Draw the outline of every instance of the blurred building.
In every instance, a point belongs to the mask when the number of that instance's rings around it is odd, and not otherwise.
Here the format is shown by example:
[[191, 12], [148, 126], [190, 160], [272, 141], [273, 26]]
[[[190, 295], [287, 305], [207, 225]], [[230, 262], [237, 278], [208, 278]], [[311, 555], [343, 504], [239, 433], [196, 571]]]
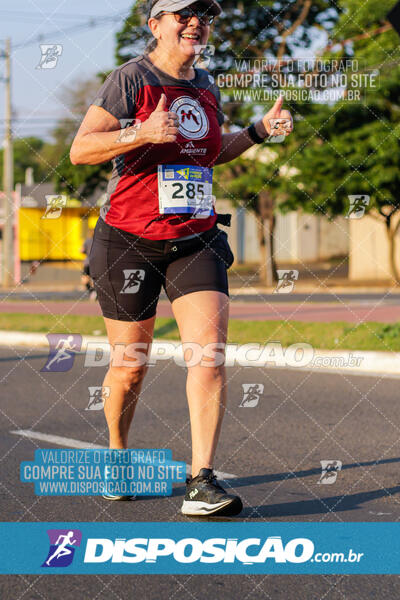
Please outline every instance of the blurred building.
[[[346, 256], [350, 248], [348, 219], [341, 217], [331, 221], [323, 217], [293, 211], [286, 214], [276, 213], [276, 221], [274, 235], [274, 257], [277, 263], [302, 263], [313, 262]], [[217, 209], [220, 213], [229, 212], [233, 215], [231, 228], [227, 229], [229, 241], [236, 258], [236, 262], [242, 263], [246, 262], [255, 263], [260, 261], [259, 226], [256, 215], [242, 207], [234, 207], [230, 201], [217, 199]]]
[[[388, 281], [392, 279], [390, 260], [390, 248], [385, 224], [382, 218], [376, 214], [372, 216], [372, 212], [358, 219], [349, 219], [349, 232], [350, 238], [349, 261], [349, 278], [356, 281], [361, 280]], [[397, 233], [395, 244], [396, 267], [400, 270], [400, 259], [399, 255], [400, 241], [400, 232]]]
[[[97, 194], [87, 200], [83, 203], [75, 199], [71, 199], [56, 193], [53, 183], [34, 183], [28, 173], [26, 184], [16, 184], [16, 206], [18, 206], [17, 217], [15, 225], [20, 257], [20, 261], [47, 260], [83, 260], [84, 256], [80, 251], [83, 241], [87, 236], [87, 230], [94, 227], [99, 215], [99, 209], [102, 193]], [[48, 198], [53, 198], [59, 202], [59, 210], [49, 210]]]
[[[17, 208], [15, 226], [16, 247], [21, 261], [62, 260], [83, 260], [84, 256], [80, 252], [83, 240], [87, 237], [87, 231], [94, 228], [99, 216], [100, 207], [104, 201], [104, 192], [99, 191], [82, 203], [76, 199], [64, 197], [66, 204], [57, 212], [48, 212], [48, 197], [62, 198], [57, 193], [52, 183], [34, 183], [31, 169], [27, 169], [25, 184], [16, 184], [15, 201]], [[353, 221], [341, 217], [331, 221], [319, 216], [304, 214], [299, 211], [286, 214], [276, 213], [274, 237], [274, 256], [277, 263], [307, 263], [345, 256], [349, 253], [350, 244], [349, 225]], [[217, 199], [217, 211], [221, 213], [228, 212], [232, 214], [232, 227], [226, 229], [233, 252], [237, 263], [256, 263], [260, 262], [259, 223], [255, 214], [244, 207], [234, 206], [228, 199]], [[352, 271], [353, 279], [358, 268]], [[354, 257], [355, 247], [352, 243]]]

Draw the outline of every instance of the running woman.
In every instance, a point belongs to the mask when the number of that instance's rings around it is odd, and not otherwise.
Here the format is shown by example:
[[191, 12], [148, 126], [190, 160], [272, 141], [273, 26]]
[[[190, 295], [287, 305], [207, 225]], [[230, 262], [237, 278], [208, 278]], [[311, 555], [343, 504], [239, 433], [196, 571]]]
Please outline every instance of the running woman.
[[[227, 271], [234, 259], [224, 231], [217, 227], [223, 216], [216, 214], [212, 186], [212, 166], [233, 160], [254, 144], [263, 142], [271, 133], [270, 119], [290, 118], [290, 112], [282, 110], [281, 97], [263, 119], [240, 132], [223, 134], [221, 127], [224, 120], [218, 89], [208, 71], [193, 67], [197, 47], [207, 45], [211, 23], [222, 12], [217, 0], [153, 0], [149, 7], [148, 24], [154, 39], [145, 54], [129, 61], [110, 74], [87, 113], [72, 145], [70, 156], [73, 164], [99, 164], [112, 159], [114, 167], [108, 188], [108, 203], [97, 223], [90, 259], [90, 270], [105, 321], [110, 345], [131, 344], [143, 349], [143, 360], [138, 359], [129, 366], [118, 366], [112, 359], [103, 384], [111, 390], [105, 406], [110, 448], [127, 449], [128, 433], [147, 368], [146, 353], [152, 341], [157, 303], [162, 286], [168, 296], [179, 328], [182, 344], [191, 343], [207, 349], [207, 357], [195, 364], [189, 363], [186, 389], [190, 415], [192, 444], [192, 477], [188, 479], [182, 513], [186, 515], [235, 515], [242, 510], [242, 502], [238, 496], [227, 494], [213, 474], [214, 459], [227, 399], [225, 368], [219, 359], [227, 337], [229, 302]], [[191, 357], [190, 349], [184, 357], [187, 362]], [[107, 499], [125, 499], [110, 494]]]

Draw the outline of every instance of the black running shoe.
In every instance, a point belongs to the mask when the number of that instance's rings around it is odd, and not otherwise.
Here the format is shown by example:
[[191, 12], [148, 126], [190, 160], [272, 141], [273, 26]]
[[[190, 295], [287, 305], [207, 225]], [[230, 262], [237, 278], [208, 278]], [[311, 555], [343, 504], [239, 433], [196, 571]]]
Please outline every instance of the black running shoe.
[[195, 478], [187, 478], [186, 493], [181, 510], [182, 514], [192, 516], [203, 516], [212, 515], [231, 516], [239, 514], [243, 507], [241, 499], [237, 496], [227, 494], [225, 490], [218, 483], [212, 469], [203, 468]]

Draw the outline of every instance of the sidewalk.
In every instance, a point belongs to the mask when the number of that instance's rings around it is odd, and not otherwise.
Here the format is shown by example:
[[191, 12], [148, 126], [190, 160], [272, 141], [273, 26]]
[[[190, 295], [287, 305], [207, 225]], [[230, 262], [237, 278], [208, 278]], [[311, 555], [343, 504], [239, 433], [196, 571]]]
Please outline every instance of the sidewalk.
[[[396, 286], [390, 283], [382, 284], [374, 282], [367, 283], [361, 282], [357, 285], [353, 282], [336, 281], [329, 284], [323, 282], [308, 280], [310, 281], [297, 282], [292, 291], [288, 294], [275, 294], [276, 285], [272, 286], [253, 285], [251, 281], [251, 277], [238, 281], [237, 277], [229, 277], [230, 294], [233, 296], [243, 295], [244, 296], [252, 296], [273, 294], [278, 298], [289, 297], [306, 294], [312, 296], [318, 294], [328, 294], [332, 295], [332, 301], [335, 301], [335, 295], [340, 294], [388, 294], [400, 297], [400, 286]], [[83, 292], [80, 281], [80, 275], [77, 279], [75, 274], [75, 279], [70, 281], [64, 281], [60, 279], [55, 279], [51, 282], [47, 281], [42, 281], [16, 284], [12, 287], [4, 288], [0, 287], [0, 295], [3, 296], [9, 295], [9, 297], [20, 294], [27, 294], [32, 295], [39, 293], [57, 294], [61, 292], [79, 294]]]
[[[326, 323], [335, 322], [343, 322], [357, 324], [364, 322], [393, 323], [400, 321], [400, 295], [397, 303], [386, 301], [380, 299], [369, 302], [356, 300], [331, 302], [310, 302], [306, 297], [296, 302], [294, 297], [291, 302], [275, 302], [276, 295], [262, 299], [257, 297], [247, 301], [232, 298], [230, 304], [230, 319], [245, 321], [293, 321]], [[0, 298], [0, 307], [1, 313], [20, 313], [42, 315], [76, 315], [101, 316], [100, 305], [96, 302], [90, 302], [80, 296], [76, 298], [55, 300], [46, 298], [14, 299]], [[157, 317], [174, 318], [170, 302], [164, 298], [159, 301], [157, 308]]]
[[[298, 271], [299, 275], [290, 296], [301, 294], [313, 295], [324, 293], [331, 294], [334, 300], [335, 294], [346, 293], [361, 293], [365, 294], [374, 293], [400, 295], [400, 286], [395, 286], [390, 282], [362, 281], [356, 282], [348, 280], [347, 263], [331, 261], [299, 265], [279, 264], [278, 269], [294, 269]], [[8, 289], [0, 288], [1, 295], [20, 293], [34, 294], [36, 292], [78, 292], [82, 289], [80, 281], [82, 265], [78, 262], [51, 262], [42, 264], [26, 283], [18, 284]], [[268, 287], [261, 283], [259, 277], [259, 266], [252, 264], [244, 265], [233, 265], [228, 272], [231, 295], [255, 296], [274, 293], [276, 286]], [[22, 266], [22, 279], [27, 279], [29, 272], [30, 264], [25, 262]]]

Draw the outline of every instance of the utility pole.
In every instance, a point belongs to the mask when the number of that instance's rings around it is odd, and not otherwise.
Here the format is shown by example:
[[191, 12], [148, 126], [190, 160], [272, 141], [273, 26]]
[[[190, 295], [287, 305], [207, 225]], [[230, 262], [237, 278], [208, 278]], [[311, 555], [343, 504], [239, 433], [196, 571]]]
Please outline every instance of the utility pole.
[[4, 221], [2, 243], [2, 283], [3, 287], [11, 287], [14, 283], [13, 241], [14, 235], [14, 202], [13, 198], [14, 176], [13, 153], [12, 130], [11, 84], [11, 42], [8, 37], [5, 44], [5, 51], [3, 56], [5, 60], [5, 131], [3, 161], [3, 190], [5, 195], [4, 200]]

